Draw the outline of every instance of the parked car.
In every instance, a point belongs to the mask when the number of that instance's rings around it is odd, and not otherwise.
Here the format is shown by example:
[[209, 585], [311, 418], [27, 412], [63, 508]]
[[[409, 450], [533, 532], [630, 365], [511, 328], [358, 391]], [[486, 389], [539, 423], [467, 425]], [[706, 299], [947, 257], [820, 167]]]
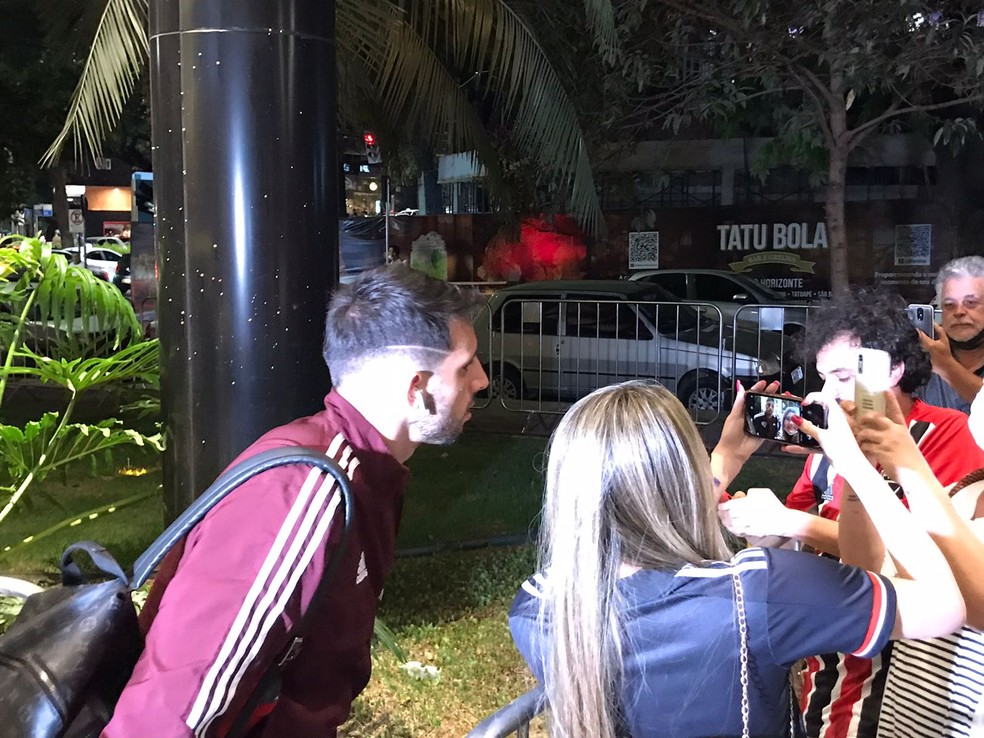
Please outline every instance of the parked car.
[[113, 282], [115, 278], [120, 264], [125, 253], [106, 247], [97, 247], [86, 244], [85, 259], [80, 263], [98, 277], [106, 281]]
[[95, 236], [86, 238], [85, 241], [87, 248], [107, 248], [120, 253], [129, 253], [130, 248], [128, 242], [116, 236]]
[[499, 290], [489, 299], [489, 310], [476, 317], [478, 355], [490, 376], [490, 394], [513, 399], [548, 396], [574, 400], [601, 386], [634, 378], [653, 379], [672, 390], [691, 411], [722, 409], [736, 378], [746, 382], [778, 378], [782, 369], [780, 358], [781, 335], [768, 331], [758, 332], [742, 328], [732, 335], [713, 308], [703, 311], [682, 302], [658, 285], [624, 280], [573, 280], [524, 283]]
[[[719, 308], [726, 323], [733, 323], [736, 315], [742, 320], [768, 330], [781, 330], [787, 335], [793, 335], [805, 327], [809, 311], [800, 303], [791, 301], [749, 277], [721, 270], [705, 269], [661, 269], [635, 272], [628, 278], [632, 281], [640, 281], [657, 284], [681, 300], [711, 304]], [[742, 307], [755, 305], [784, 306], [777, 309], [764, 308], [757, 310]]]

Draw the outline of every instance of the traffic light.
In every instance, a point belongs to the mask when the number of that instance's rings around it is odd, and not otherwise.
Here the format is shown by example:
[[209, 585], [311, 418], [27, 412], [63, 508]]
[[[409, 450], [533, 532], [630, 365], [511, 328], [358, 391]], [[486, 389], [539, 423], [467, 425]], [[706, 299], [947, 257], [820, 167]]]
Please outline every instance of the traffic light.
[[381, 155], [378, 142], [374, 134], [370, 132], [365, 132], [363, 137], [364, 139], [367, 160], [369, 164], [377, 164], [381, 163]]

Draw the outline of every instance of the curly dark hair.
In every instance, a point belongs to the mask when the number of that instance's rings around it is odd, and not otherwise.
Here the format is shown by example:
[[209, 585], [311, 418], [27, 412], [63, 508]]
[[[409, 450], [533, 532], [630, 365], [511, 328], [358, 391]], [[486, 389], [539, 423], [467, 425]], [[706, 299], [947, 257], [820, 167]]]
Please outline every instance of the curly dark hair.
[[893, 367], [904, 361], [905, 369], [898, 386], [902, 392], [909, 394], [928, 383], [932, 370], [930, 358], [920, 341], [918, 333], [909, 320], [904, 299], [896, 293], [877, 287], [851, 288], [851, 294], [829, 300], [811, 314], [809, 323], [801, 335], [799, 349], [804, 362], [813, 362], [821, 349], [839, 336], [848, 334], [858, 339], [862, 347], [884, 350], [890, 355]]

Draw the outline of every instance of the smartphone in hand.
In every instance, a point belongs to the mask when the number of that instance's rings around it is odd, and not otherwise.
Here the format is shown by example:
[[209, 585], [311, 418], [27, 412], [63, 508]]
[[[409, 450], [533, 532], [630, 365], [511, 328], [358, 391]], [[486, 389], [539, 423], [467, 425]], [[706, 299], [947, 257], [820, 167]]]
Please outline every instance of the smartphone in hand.
[[826, 409], [820, 402], [804, 406], [801, 398], [783, 395], [753, 392], [745, 392], [744, 427], [746, 434], [782, 444], [809, 447], [818, 447], [818, 443], [804, 433], [792, 422], [791, 416], [798, 415], [822, 428], [826, 428]]
[[857, 370], [855, 384], [855, 396], [856, 414], [861, 415], [872, 412], [885, 413], [886, 409], [884, 393], [890, 389], [891, 377], [891, 357], [887, 352], [876, 349], [860, 348], [857, 354]]
[[934, 309], [932, 305], [924, 304], [909, 304], [907, 308], [907, 312], [909, 319], [913, 326], [931, 338], [935, 338], [934, 313]]

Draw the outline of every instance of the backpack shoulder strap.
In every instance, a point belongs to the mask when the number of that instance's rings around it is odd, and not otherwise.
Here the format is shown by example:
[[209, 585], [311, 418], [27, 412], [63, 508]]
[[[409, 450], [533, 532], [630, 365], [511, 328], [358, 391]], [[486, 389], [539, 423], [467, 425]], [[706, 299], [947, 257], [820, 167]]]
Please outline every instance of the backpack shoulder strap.
[[324, 454], [309, 448], [297, 446], [268, 450], [247, 458], [218, 477], [154, 542], [135, 562], [130, 585], [131, 590], [139, 589], [147, 580], [168, 551], [200, 521], [210, 510], [228, 494], [256, 475], [276, 467], [293, 464], [305, 464], [322, 470], [334, 477], [343, 495], [345, 522], [340, 548], [344, 547], [345, 538], [350, 527], [352, 509], [350, 488], [346, 474], [335, 461]]

